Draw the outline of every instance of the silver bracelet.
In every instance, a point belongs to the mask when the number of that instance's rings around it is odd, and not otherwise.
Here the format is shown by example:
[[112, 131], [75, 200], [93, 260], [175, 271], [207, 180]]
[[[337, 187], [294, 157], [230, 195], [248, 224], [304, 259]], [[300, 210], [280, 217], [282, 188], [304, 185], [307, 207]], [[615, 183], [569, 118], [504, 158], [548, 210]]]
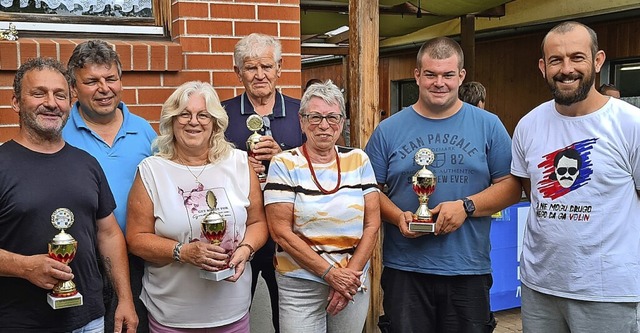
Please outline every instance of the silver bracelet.
[[174, 261], [178, 262], [182, 262], [180, 257], [180, 253], [183, 245], [183, 243], [179, 242], [174, 246], [173, 253], [173, 257]]

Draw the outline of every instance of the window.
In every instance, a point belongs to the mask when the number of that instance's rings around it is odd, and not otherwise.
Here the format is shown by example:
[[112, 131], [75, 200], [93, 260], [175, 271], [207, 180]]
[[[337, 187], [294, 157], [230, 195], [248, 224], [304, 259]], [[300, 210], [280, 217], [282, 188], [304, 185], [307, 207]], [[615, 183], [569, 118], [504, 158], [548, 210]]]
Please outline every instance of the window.
[[0, 0], [0, 29], [8, 29], [9, 23], [13, 23], [21, 36], [32, 31], [38, 32], [63, 33], [75, 32], [92, 33], [163, 35], [168, 31], [170, 6], [170, 1], [162, 0]]
[[636, 84], [640, 81], [640, 59], [634, 58], [636, 59], [617, 59], [609, 61], [603, 66], [601, 74], [601, 84], [606, 83], [610, 83], [617, 87], [620, 91], [621, 99], [640, 107], [640, 85]]
[[409, 106], [415, 103], [418, 99], [419, 95], [419, 91], [415, 79], [406, 79], [404, 80], [392, 81], [391, 90], [391, 115], [401, 110], [405, 107]]

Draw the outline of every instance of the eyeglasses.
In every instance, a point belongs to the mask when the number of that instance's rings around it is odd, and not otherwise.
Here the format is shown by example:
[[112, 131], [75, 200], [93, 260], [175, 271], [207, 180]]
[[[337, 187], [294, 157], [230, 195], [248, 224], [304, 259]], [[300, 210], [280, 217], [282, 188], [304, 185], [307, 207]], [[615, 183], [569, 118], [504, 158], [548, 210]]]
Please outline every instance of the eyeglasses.
[[[195, 113], [195, 117], [199, 124], [203, 125], [207, 125], [212, 122], [213, 117], [209, 114], [205, 112], [200, 112], [196, 114]], [[185, 125], [189, 123], [190, 123], [191, 119], [193, 118], [194, 114], [191, 113], [186, 111], [184, 111], [179, 114], [175, 116], [174, 116], [180, 124]]]
[[308, 114], [302, 114], [302, 116], [306, 118], [308, 122], [312, 125], [319, 125], [325, 118], [329, 124], [334, 125], [339, 125], [343, 118], [343, 114], [336, 114], [332, 113], [325, 116], [322, 115], [318, 113], [312, 113]]

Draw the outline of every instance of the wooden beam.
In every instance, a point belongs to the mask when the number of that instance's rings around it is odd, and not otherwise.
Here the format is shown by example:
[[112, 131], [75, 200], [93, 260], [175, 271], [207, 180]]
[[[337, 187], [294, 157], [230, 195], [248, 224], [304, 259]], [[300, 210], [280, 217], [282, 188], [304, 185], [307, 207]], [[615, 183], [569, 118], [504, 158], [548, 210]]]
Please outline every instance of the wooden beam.
[[347, 55], [350, 49], [346, 46], [317, 47], [313, 47], [301, 46], [301, 55]]
[[337, 44], [349, 39], [349, 32], [348, 30], [334, 36], [330, 37], [325, 40], [327, 43], [336, 44]]
[[470, 14], [461, 17], [461, 46], [463, 50], [464, 54], [464, 67], [466, 71], [466, 82], [474, 81], [475, 75], [475, 16]]
[[[379, 0], [349, 0], [349, 57], [348, 96], [350, 107], [350, 142], [352, 147], [364, 148], [373, 131], [380, 121], [378, 81], [379, 49]], [[382, 269], [381, 259], [380, 242], [378, 241], [371, 259], [371, 299], [369, 312], [364, 331], [370, 333], [379, 332], [377, 325], [378, 319], [382, 312], [382, 293], [380, 285], [380, 277]]]

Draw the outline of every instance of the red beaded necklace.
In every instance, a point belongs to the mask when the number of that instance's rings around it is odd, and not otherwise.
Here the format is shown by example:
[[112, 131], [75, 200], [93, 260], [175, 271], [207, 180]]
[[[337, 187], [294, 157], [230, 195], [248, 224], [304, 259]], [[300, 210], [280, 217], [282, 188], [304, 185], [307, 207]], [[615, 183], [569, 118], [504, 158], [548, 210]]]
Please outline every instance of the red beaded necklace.
[[311, 161], [306, 150], [306, 143], [302, 147], [302, 152], [309, 166], [313, 181], [320, 191], [324, 194], [331, 194], [335, 193], [339, 190], [341, 182], [341, 173], [340, 158], [338, 153], [336, 151], [336, 161], [338, 172], [338, 178], [336, 186], [333, 190], [328, 191], [321, 186], [317, 178]]

